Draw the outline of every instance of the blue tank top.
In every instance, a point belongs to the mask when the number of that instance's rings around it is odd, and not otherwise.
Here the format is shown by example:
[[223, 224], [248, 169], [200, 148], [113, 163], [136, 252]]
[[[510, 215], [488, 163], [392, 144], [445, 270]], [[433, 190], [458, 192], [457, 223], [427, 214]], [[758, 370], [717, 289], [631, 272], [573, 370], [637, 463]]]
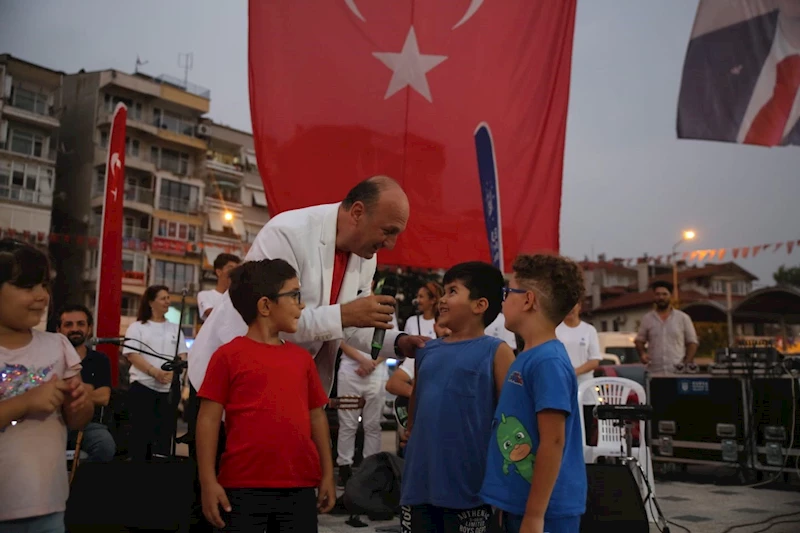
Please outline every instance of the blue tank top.
[[416, 401], [415, 416], [411, 437], [407, 446], [402, 486], [401, 505], [427, 504], [454, 509], [470, 509], [484, 504], [479, 495], [485, 471], [489, 440], [492, 436], [492, 423], [496, 398], [493, 371], [494, 356], [502, 340], [487, 336], [452, 343], [438, 338], [430, 341], [416, 355], [417, 372], [415, 389]]

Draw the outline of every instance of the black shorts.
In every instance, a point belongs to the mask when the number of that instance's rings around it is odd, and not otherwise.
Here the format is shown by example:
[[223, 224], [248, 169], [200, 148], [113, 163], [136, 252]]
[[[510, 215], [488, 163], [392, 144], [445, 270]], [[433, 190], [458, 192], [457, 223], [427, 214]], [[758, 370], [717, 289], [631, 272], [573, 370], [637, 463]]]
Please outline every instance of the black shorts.
[[318, 533], [317, 514], [317, 501], [315, 488], [300, 488], [298, 489], [225, 489], [232, 509], [230, 513], [221, 510], [221, 517], [227, 526], [214, 531], [229, 533], [251, 533], [265, 531], [269, 533]]
[[424, 504], [411, 506], [401, 506], [401, 527], [402, 533], [488, 533], [492, 510], [490, 506], [486, 505], [470, 509], [451, 509]]

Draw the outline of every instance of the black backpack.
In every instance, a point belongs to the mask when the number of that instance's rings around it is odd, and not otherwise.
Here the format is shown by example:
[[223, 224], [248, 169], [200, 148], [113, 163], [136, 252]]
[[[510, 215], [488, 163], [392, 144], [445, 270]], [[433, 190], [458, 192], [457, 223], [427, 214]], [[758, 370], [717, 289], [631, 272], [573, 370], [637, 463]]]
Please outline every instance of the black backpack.
[[391, 520], [400, 509], [401, 482], [404, 460], [387, 452], [381, 452], [364, 459], [360, 467], [346, 483], [343, 501], [348, 512], [354, 515], [363, 514], [368, 516], [370, 520]]

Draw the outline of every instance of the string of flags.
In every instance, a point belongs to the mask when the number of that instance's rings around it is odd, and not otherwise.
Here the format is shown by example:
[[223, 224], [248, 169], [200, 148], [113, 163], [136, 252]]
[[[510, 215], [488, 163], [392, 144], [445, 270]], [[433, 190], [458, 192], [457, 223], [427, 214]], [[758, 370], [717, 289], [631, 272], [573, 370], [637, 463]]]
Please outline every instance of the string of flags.
[[[691, 250], [676, 253], [677, 259], [687, 262], [719, 262], [744, 259], [755, 258], [761, 254], [765, 254], [769, 252], [773, 254], [785, 251], [785, 253], [790, 255], [796, 247], [800, 248], [800, 239], [756, 245], [725, 248]], [[670, 262], [670, 253], [662, 255], [620, 259], [622, 263], [628, 266], [639, 263], [658, 264]]]

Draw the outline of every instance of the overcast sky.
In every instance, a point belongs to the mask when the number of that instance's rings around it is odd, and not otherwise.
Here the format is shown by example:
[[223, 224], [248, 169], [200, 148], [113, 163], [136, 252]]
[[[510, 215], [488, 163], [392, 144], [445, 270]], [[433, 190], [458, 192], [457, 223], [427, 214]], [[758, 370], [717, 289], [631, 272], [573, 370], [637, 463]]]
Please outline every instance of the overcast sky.
[[[653, 256], [668, 253], [684, 228], [694, 228], [699, 235], [694, 244], [683, 249], [749, 246], [800, 239], [800, 146], [772, 149], [676, 139], [676, 105], [683, 59], [698, 0], [578, 0], [562, 208], [562, 252], [577, 258], [605, 252], [608, 256], [632, 257], [646, 252]], [[178, 65], [178, 53], [193, 52], [195, 61], [188, 80], [212, 89], [211, 119], [251, 132], [247, 80], [247, 0], [135, 0], [0, 0], [0, 51], [65, 72], [111, 68], [132, 73], [137, 55], [149, 62], [141, 68], [148, 73], [184, 76]], [[788, 257], [784, 249], [738, 262], [770, 285], [773, 271], [781, 264], [800, 265], [800, 248]]]

